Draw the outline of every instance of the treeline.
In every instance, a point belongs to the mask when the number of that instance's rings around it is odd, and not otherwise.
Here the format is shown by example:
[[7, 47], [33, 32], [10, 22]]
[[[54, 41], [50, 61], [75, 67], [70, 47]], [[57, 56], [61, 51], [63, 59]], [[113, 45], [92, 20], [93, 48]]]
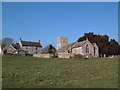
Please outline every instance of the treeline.
[[99, 49], [99, 54], [103, 56], [105, 53], [106, 56], [113, 55], [120, 55], [120, 46], [117, 41], [114, 40], [116, 39], [110, 39], [109, 41], [109, 36], [107, 35], [94, 34], [93, 32], [88, 32], [90, 33], [84, 33], [84, 36], [79, 38], [77, 41], [79, 42], [87, 39], [86, 38], [88, 38], [88, 40], [92, 43], [96, 43], [98, 45]]

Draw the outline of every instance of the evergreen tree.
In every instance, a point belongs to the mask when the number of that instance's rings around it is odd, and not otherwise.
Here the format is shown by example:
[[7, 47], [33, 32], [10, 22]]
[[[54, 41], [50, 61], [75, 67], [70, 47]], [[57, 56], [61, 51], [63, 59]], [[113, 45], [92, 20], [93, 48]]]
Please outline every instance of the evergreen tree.
[[102, 55], [106, 54], [107, 56], [112, 55], [116, 55], [120, 54], [120, 47], [117, 41], [114, 40], [116, 39], [111, 39], [109, 42], [109, 36], [107, 35], [103, 35], [97, 34], [99, 35], [92, 33], [94, 32], [88, 32], [90, 33], [85, 33], [83, 37], [81, 37], [76, 41], [79, 42], [87, 39], [86, 38], [88, 38], [88, 40], [92, 43], [96, 43], [98, 45], [99, 49], [99, 54]]

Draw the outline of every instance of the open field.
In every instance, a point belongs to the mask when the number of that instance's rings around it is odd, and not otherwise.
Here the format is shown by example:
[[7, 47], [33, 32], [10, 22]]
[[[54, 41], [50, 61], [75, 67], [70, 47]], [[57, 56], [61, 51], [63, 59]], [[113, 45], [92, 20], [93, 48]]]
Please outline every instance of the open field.
[[3, 56], [3, 73], [3, 84], [2, 82], [3, 88], [114, 88], [118, 87], [118, 58], [99, 58], [82, 60], [64, 59], [59, 59], [55, 58], [49, 59], [44, 59], [32, 57], [13, 56]]

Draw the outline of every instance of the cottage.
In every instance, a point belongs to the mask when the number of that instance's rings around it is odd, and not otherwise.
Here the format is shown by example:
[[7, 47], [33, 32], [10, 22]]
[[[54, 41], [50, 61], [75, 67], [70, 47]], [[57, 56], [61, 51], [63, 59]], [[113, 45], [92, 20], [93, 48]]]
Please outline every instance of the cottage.
[[15, 44], [9, 44], [4, 48], [4, 52], [5, 50], [7, 54], [18, 54], [24, 56], [27, 54], [37, 54], [42, 52], [42, 46], [40, 42], [41, 41], [36, 42], [24, 41], [20, 39], [20, 42]]
[[40, 42], [40, 40], [37, 42], [24, 41], [20, 39], [20, 40], [19, 44], [21, 49], [28, 52], [28, 54], [37, 54], [42, 53], [42, 46]]
[[10, 54], [17, 54], [18, 53], [18, 49], [20, 49], [20, 47], [18, 43], [16, 44], [8, 44], [4, 49], [5, 53]]

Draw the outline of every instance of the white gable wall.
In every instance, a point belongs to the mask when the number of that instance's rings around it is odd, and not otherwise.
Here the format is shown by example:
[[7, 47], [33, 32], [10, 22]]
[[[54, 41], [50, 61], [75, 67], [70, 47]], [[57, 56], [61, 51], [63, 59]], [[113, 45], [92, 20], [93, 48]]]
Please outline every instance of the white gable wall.
[[22, 44], [20, 40], [19, 42], [20, 48], [22, 48]]
[[[75, 54], [79, 54], [84, 55], [88, 57], [98, 57], [99, 53], [98, 54], [99, 50], [98, 52], [98, 47], [95, 43], [94, 46], [88, 41], [90, 40], [86, 40], [86, 42], [80, 47], [76, 47], [72, 49], [72, 53]], [[86, 49], [87, 44], [88, 45], [88, 49], [89, 53], [86, 52], [87, 47]], [[95, 50], [94, 49], [95, 46]], [[95, 51], [95, 53], [93, 52]]]
[[[93, 46], [87, 39], [86, 42], [82, 47], [83, 47], [83, 51], [84, 55], [89, 56], [90, 54], [93, 58], [94, 55], [93, 54]], [[86, 48], [87, 44], [89, 48], [89, 53], [86, 53]]]
[[1, 44], [0, 46], [0, 55], [2, 51], [1, 48]]
[[4, 55], [3, 54], [1, 47], [1, 44], [0, 46], [0, 55]]
[[5, 49], [6, 51], [7, 49], [7, 53], [11, 53], [11, 54], [15, 51], [17, 50], [10, 44], [6, 46]]
[[83, 52], [82, 47], [75, 47], [77, 48], [73, 48], [72, 51], [73, 54], [79, 54], [83, 55]]
[[94, 57], [99, 57], [99, 49], [97, 45], [95, 43], [93, 46], [93, 50], [95, 47], [94, 53]]

